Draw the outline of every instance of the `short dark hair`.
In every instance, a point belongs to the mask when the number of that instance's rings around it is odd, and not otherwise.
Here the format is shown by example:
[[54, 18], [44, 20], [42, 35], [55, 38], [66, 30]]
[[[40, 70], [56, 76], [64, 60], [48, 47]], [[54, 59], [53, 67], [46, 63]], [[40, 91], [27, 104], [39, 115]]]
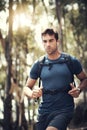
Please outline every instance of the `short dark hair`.
[[54, 35], [56, 40], [58, 40], [59, 36], [58, 38], [58, 32], [55, 32], [53, 29], [49, 29], [49, 28], [45, 30], [41, 35], [43, 36], [47, 34], [52, 35]]

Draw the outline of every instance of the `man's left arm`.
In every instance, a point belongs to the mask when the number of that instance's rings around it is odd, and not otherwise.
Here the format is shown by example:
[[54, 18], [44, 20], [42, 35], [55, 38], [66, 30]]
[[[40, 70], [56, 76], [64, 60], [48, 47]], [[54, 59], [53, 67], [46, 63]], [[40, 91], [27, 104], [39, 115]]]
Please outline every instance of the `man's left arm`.
[[87, 88], [87, 76], [85, 72], [83, 70], [81, 73], [77, 75], [77, 78], [81, 81], [78, 87], [76, 88], [79, 88], [82, 92], [83, 89]]
[[81, 73], [77, 75], [76, 75], [79, 80], [80, 80], [80, 84], [76, 87], [71, 83], [70, 85], [72, 89], [68, 92], [70, 95], [76, 98], [77, 97], [79, 97], [79, 95], [81, 92], [82, 91], [86, 88], [87, 88], [87, 76], [85, 72], [83, 71], [81, 71]]

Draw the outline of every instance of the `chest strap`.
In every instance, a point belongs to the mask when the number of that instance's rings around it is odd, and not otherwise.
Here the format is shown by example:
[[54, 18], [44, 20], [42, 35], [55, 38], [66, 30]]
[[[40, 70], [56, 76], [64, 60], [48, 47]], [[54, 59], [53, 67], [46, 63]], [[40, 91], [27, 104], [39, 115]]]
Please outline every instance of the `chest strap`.
[[68, 92], [70, 90], [68, 89], [63, 89], [57, 90], [59, 89], [55, 90], [43, 89], [43, 94], [47, 94], [54, 95], [59, 93], [60, 92]]

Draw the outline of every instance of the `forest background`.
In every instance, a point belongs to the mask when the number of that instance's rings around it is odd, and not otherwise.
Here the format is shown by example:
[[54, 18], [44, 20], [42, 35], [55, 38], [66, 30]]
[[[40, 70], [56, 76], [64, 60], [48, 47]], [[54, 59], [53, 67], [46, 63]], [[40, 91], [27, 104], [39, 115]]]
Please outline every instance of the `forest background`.
[[[44, 50], [41, 43], [41, 32], [45, 29], [49, 27], [53, 28], [59, 32], [59, 36], [61, 45], [61, 50], [77, 57], [81, 62], [85, 72], [87, 73], [87, 1], [85, 0], [57, 0], [0, 0], [0, 76], [0, 123], [1, 127], [5, 130], [16, 130], [20, 128], [26, 129], [34, 129], [34, 123], [36, 119], [37, 112], [37, 108], [38, 104], [33, 101], [25, 98], [23, 104], [19, 104], [20, 94], [22, 90], [25, 85], [27, 77], [28, 77], [30, 68], [33, 62], [42, 55], [44, 54]], [[80, 127], [87, 123], [87, 95], [85, 90], [80, 96], [79, 100], [75, 99], [76, 109], [77, 114], [74, 119], [74, 127]], [[78, 84], [78, 81], [75, 82]], [[16, 89], [13, 87], [16, 86]]]

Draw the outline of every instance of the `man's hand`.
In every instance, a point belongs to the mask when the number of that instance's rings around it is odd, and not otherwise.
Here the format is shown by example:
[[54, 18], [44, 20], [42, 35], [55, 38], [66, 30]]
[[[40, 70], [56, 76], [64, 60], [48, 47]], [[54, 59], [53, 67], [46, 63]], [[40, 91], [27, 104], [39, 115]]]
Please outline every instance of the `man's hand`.
[[25, 95], [30, 98], [37, 99], [37, 98], [42, 96], [42, 90], [43, 88], [42, 87], [38, 88], [34, 88], [32, 91], [30, 88], [26, 87], [24, 87], [21, 98], [20, 103], [22, 103], [24, 99], [24, 97]]
[[44, 88], [41, 87], [39, 88], [34, 88], [32, 91], [32, 98], [37, 98], [42, 96], [42, 89]]
[[75, 98], [79, 97], [80, 92], [73, 84], [73, 83], [70, 84], [71, 88], [71, 90], [67, 93], [69, 94], [73, 97]]

